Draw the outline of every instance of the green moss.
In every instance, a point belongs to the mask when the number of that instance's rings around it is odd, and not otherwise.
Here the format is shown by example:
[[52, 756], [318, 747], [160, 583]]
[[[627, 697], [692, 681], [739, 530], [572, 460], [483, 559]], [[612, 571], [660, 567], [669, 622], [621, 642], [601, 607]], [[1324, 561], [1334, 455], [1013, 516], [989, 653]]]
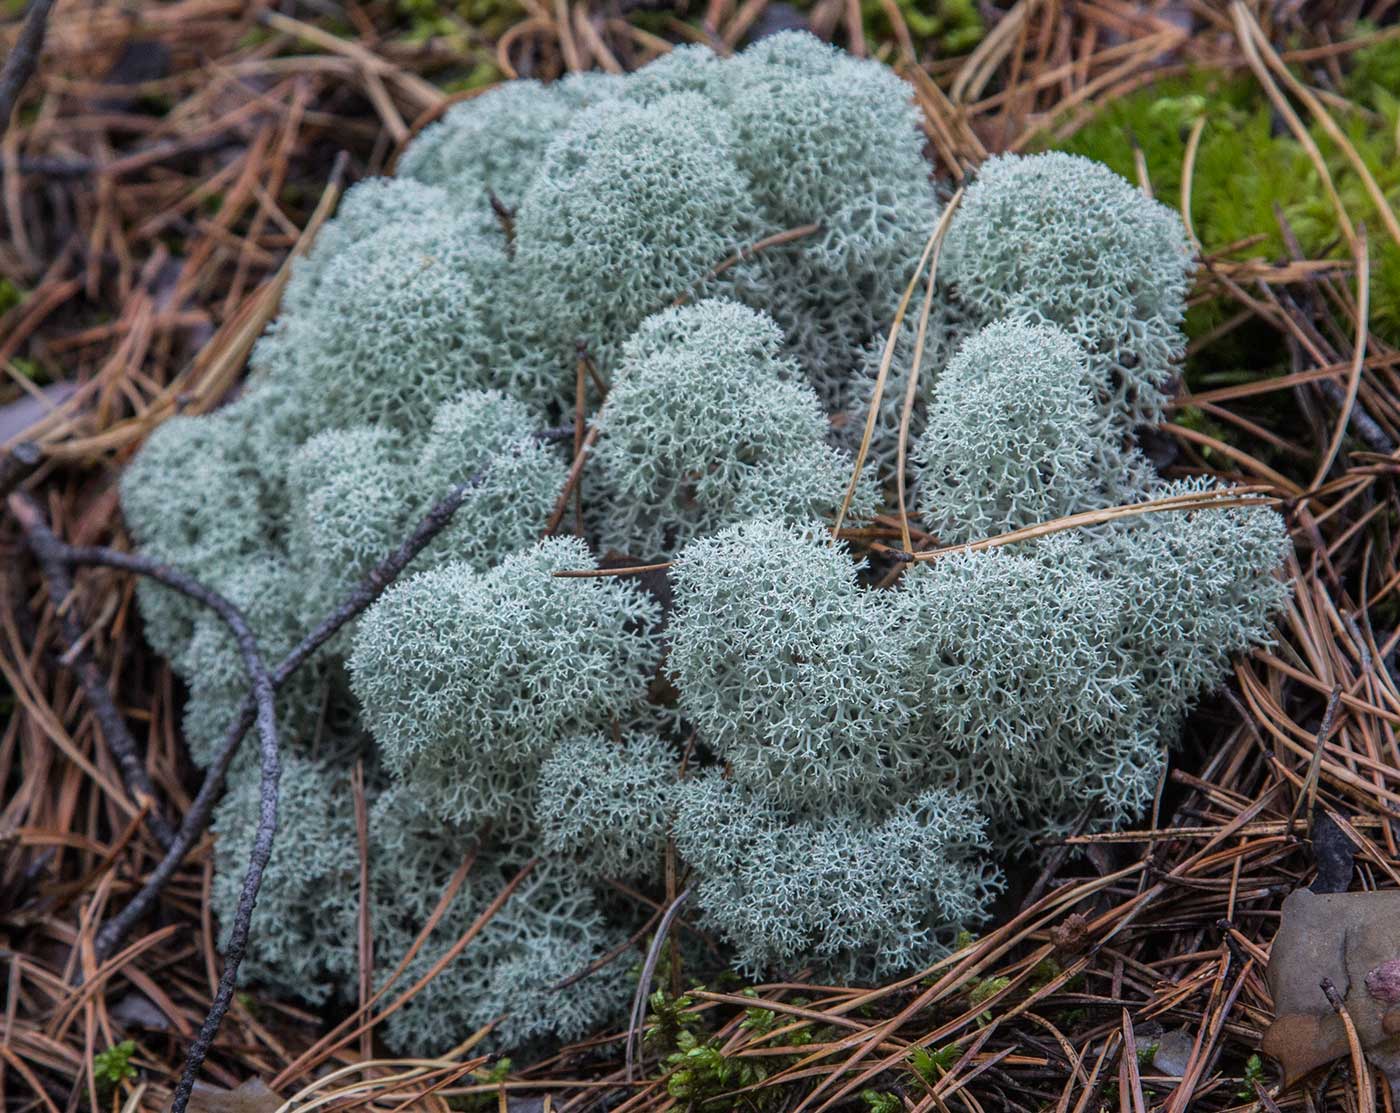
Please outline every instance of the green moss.
[[[469, 1095], [455, 1103], [453, 1107], [465, 1113], [494, 1113], [500, 1106], [500, 1091], [496, 1093], [481, 1093]], [[492, 1085], [506, 1082], [512, 1067], [512, 1059], [502, 1058], [489, 1066], [471, 1072], [472, 1085]]]
[[687, 993], [672, 997], [659, 987], [648, 999], [650, 1009], [643, 1037], [646, 1044], [662, 1051], [680, 1049], [683, 1035], [693, 1035], [702, 1023], [694, 998]]
[[22, 289], [10, 279], [0, 279], [0, 314], [5, 313], [21, 304], [27, 295], [27, 291]]
[[131, 1060], [137, 1050], [134, 1040], [126, 1040], [107, 1048], [93, 1057], [93, 1075], [99, 1094], [109, 1094], [124, 1082], [136, 1080], [138, 1072]]
[[932, 1089], [958, 1058], [958, 1048], [956, 1044], [950, 1044], [938, 1048], [924, 1047], [916, 1047], [909, 1054], [908, 1063], [913, 1075], [927, 1088]]
[[[1194, 407], [1183, 407], [1175, 413], [1175, 423], [1183, 427], [1201, 433], [1228, 444], [1234, 439], [1229, 428], [1206, 415], [1203, 411]], [[1224, 466], [1229, 462], [1215, 460], [1217, 454], [1210, 446], [1202, 445], [1197, 449], [1206, 461]]]
[[1265, 1081], [1262, 1060], [1258, 1054], [1253, 1054], [1248, 1058], [1241, 1080], [1241, 1084], [1236, 1096], [1240, 1101], [1251, 1101], [1255, 1099], [1256, 1086], [1262, 1087]]
[[450, 94], [470, 91], [487, 87], [503, 79], [504, 75], [493, 60], [482, 60], [477, 62], [463, 74], [442, 84], [443, 91]]
[[1113, 102], [1094, 120], [1059, 147], [1103, 162], [1132, 181], [1138, 180], [1133, 147], [1141, 149], [1154, 195], [1179, 208], [1183, 164], [1189, 130], [1201, 115], [1208, 120], [1197, 157], [1191, 209], [1197, 234], [1207, 251], [1215, 251], [1262, 234], [1267, 238], [1238, 250], [1241, 255], [1280, 256], [1285, 251], [1272, 209], [1274, 200], [1305, 201], [1308, 192], [1298, 175], [1312, 168], [1293, 141], [1273, 138], [1268, 107], [1255, 97], [1249, 81], [1200, 70], [1185, 77], [1168, 79]]
[[[1284, 261], [1291, 255], [1279, 217], [1280, 213], [1308, 258], [1347, 258], [1348, 250], [1320, 177], [1302, 146], [1287, 132], [1276, 133], [1270, 105], [1253, 79], [1203, 70], [1162, 81], [1110, 104], [1097, 118], [1060, 145], [1060, 149], [1098, 159], [1134, 181], [1138, 179], [1133, 147], [1140, 148], [1154, 195], [1179, 209], [1183, 166], [1191, 125], [1205, 119], [1192, 182], [1191, 213], [1197, 235], [1206, 253]], [[1395, 138], [1400, 109], [1400, 38], [1387, 38], [1355, 53], [1344, 91], [1361, 111], [1334, 116], [1392, 205], [1400, 204], [1400, 165]], [[1400, 343], [1400, 249], [1384, 233], [1377, 211], [1361, 178], [1321, 127], [1311, 129], [1350, 217], [1371, 227], [1372, 328], [1387, 343]], [[1206, 336], [1235, 310], [1232, 305], [1217, 301], [1195, 308], [1188, 320], [1188, 336]], [[1258, 336], [1235, 337], [1233, 349], [1259, 359]], [[1212, 348], [1211, 361], [1216, 366], [1233, 350]], [[1277, 341], [1264, 350], [1270, 360], [1283, 358]]]
[[50, 381], [49, 377], [40, 364], [32, 359], [21, 357], [13, 357], [10, 361], [11, 368], [25, 378], [37, 384], [43, 384]]
[[1373, 261], [1371, 279], [1371, 326], [1374, 332], [1393, 345], [1400, 336], [1400, 250], [1392, 242], [1379, 240], [1379, 235], [1371, 241], [1379, 249]]
[[259, 46], [275, 37], [276, 33], [269, 29], [260, 25], [253, 25], [241, 34], [236, 45], [239, 50], [246, 50]]
[[698, 1110], [766, 1110], [780, 1108], [782, 1094], [777, 1089], [744, 1094], [734, 1093], [764, 1082], [771, 1070], [763, 1060], [724, 1055], [717, 1045], [718, 1041], [702, 1042], [693, 1032], [681, 1032], [678, 1050], [666, 1058], [668, 1094], [686, 1108]]
[[[969, 994], [969, 1002], [974, 1006], [978, 1006], [991, 999], [1004, 990], [1011, 984], [1011, 978], [1004, 976], [982, 979], [974, 986]], [[979, 1019], [984, 1020], [990, 1018], [990, 1013], [984, 1013]]]
[[458, 46], [466, 48], [471, 40], [478, 44], [493, 41], [528, 13], [516, 0], [397, 0], [397, 10], [408, 23], [406, 38], [413, 43], [435, 38], [455, 39]]
[[[1400, 38], [1394, 26], [1383, 32], [1389, 36], [1359, 49], [1352, 55], [1346, 86], [1348, 95], [1366, 100], [1377, 99], [1381, 96], [1393, 97], [1400, 88]], [[1356, 26], [1356, 37], [1376, 34], [1376, 27], [1363, 21]]]
[[[940, 55], [956, 55], [968, 52], [979, 43], [986, 33], [985, 23], [975, 0], [939, 0], [931, 4], [923, 0], [896, 0], [896, 5], [917, 46], [934, 46]], [[874, 41], [889, 40], [894, 32], [883, 4], [878, 0], [862, 0], [862, 22], [866, 35]]]
[[[730, 1110], [764, 1111], [780, 1107], [783, 1092], [775, 1090], [740, 1095], [733, 1092], [761, 1083], [770, 1074], [770, 1066], [762, 1060], [725, 1055], [721, 1049], [724, 1040], [709, 1037], [694, 997], [688, 993], [673, 997], [660, 988], [649, 997], [650, 1012], [644, 1034], [645, 1044], [663, 1054], [662, 1067], [668, 1094], [686, 1109], [711, 1111]], [[748, 1009], [741, 1028], [757, 1036], [765, 1035], [778, 1024], [778, 1016], [771, 1010], [754, 1007]]]

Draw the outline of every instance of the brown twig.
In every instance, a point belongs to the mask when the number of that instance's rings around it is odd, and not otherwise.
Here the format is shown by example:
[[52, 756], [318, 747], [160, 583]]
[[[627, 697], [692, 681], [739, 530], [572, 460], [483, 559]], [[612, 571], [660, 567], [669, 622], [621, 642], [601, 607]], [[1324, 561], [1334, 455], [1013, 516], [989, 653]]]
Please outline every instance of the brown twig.
[[6, 500], [9, 510], [22, 529], [26, 543], [40, 564], [66, 648], [61, 662], [75, 672], [135, 804], [145, 810], [147, 827], [163, 849], [170, 850], [175, 833], [161, 811], [159, 801], [136, 743], [109, 690], [107, 680], [84, 644], [82, 624], [72, 606], [73, 585], [71, 550], [54, 536], [39, 506], [30, 496], [14, 493]]
[[22, 89], [33, 74], [42, 51], [50, 13], [55, 0], [30, 0], [18, 38], [0, 70], [0, 137], [7, 131]]
[[[74, 566], [95, 565], [115, 568], [150, 578], [213, 610], [230, 629], [247, 672], [261, 745], [261, 774], [259, 816], [254, 843], [224, 949], [225, 965], [214, 1000], [195, 1040], [191, 1043], [171, 1107], [173, 1113], [184, 1113], [198, 1073], [231, 1002], [247, 944], [253, 908], [275, 837], [280, 769], [273, 682], [265, 666], [254, 635], [241, 611], [226, 599], [183, 572], [150, 559], [99, 547], [76, 547], [63, 544], [50, 531], [37, 504], [25, 494], [13, 494], [8, 505], [25, 530], [27, 540], [44, 565], [66, 582], [66, 570]], [[97, 708], [110, 704], [103, 685]]]

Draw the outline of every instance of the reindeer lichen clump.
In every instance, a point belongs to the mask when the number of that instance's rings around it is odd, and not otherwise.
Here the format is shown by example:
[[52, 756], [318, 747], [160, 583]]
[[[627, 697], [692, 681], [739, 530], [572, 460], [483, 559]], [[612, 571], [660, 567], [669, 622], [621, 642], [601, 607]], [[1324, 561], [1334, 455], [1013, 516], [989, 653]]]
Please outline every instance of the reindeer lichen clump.
[[[778, 34], [729, 59], [683, 47], [630, 76], [511, 83], [456, 106], [408, 147], [397, 178], [360, 183], [296, 268], [240, 398], [211, 415], [167, 420], [124, 474], [122, 504], [141, 549], [203, 578], [246, 612], [269, 660], [283, 655], [453, 488], [464, 492], [454, 519], [365, 614], [331, 640], [277, 693], [283, 760], [281, 826], [256, 912], [247, 974], [314, 1003], [357, 999], [361, 854], [365, 855], [376, 986], [411, 952], [400, 986], [414, 985], [469, 930], [474, 939], [388, 1021], [384, 1036], [405, 1053], [435, 1055], [492, 1021], [497, 1046], [576, 1037], [618, 1020], [636, 989], [630, 948], [666, 878], [689, 887], [695, 919], [748, 972], [813, 966], [836, 978], [873, 978], [916, 969], [986, 914], [1002, 855], [1048, 832], [1125, 820], [1149, 799], [1185, 712], [1225, 674], [1230, 654], [1262, 639], [1283, 599], [1284, 536], [1277, 514], [1249, 501], [1123, 517], [1029, 542], [947, 553], [894, 570], [863, 528], [833, 539], [832, 517], [867, 524], [890, 505], [921, 293], [897, 337], [863, 475], [851, 481], [895, 309], [942, 214], [909, 89], [886, 69], [797, 34]], [[1065, 515], [1208, 489], [1162, 481], [1135, 446], [1135, 429], [1160, 418], [1176, 358], [1191, 256], [1179, 220], [1095, 163], [1048, 154], [993, 158], [972, 181], [948, 223], [908, 430], [909, 509], [941, 545], [963, 545]], [[187, 682], [186, 731], [195, 761], [210, 763], [246, 692], [237, 646], [219, 623], [161, 587], [140, 588], [147, 635]], [[241, 755], [217, 817], [215, 908], [232, 912], [260, 809], [257, 760]], [[659, 577], [594, 575], [601, 563], [670, 563]], [[367, 832], [357, 830], [355, 792], [367, 799]]]

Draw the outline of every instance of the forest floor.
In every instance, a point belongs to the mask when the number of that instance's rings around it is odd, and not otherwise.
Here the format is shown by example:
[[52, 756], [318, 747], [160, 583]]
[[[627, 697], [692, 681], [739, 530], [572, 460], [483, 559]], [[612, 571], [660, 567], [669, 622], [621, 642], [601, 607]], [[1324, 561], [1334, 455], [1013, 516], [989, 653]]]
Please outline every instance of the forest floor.
[[[213, 409], [237, 383], [252, 342], [275, 311], [290, 254], [309, 240], [348, 182], [389, 170], [407, 139], [451, 102], [507, 77], [635, 68], [682, 40], [730, 50], [766, 29], [799, 25], [896, 66], [913, 82], [939, 175], [957, 183], [992, 152], [1060, 147], [1101, 158], [1183, 213], [1202, 256], [1189, 320], [1190, 350], [1170, 419], [1152, 439], [1153, 457], [1167, 470], [1263, 485], [1283, 500], [1296, 548], [1292, 599], [1274, 644], [1237, 660], [1230, 683], [1194, 715], [1150, 813], [1134, 831], [1064, 838], [1024, 864], [1018, 896], [995, 926], [928, 970], [874, 990], [803, 984], [662, 987], [653, 1010], [676, 1038], [628, 1072], [617, 1032], [533, 1064], [487, 1061], [465, 1044], [441, 1060], [376, 1060], [372, 1024], [340, 1024], [260, 991], [235, 996], [191, 1108], [234, 1109], [864, 1110], [1391, 1111], [1383, 1017], [1310, 1004], [1306, 994], [1330, 968], [1319, 956], [1380, 921], [1345, 899], [1265, 978], [1290, 892], [1400, 889], [1397, 646], [1400, 642], [1400, 226], [1400, 7], [1391, 0], [1247, 3], [1020, 0], [1011, 5], [903, 0], [709, 0], [708, 6], [617, 0], [290, 0], [276, 8], [258, 0], [58, 0], [47, 20], [47, 40], [0, 145], [0, 482], [34, 496], [58, 536], [74, 544], [125, 544], [114, 480], [149, 431], [169, 414]], [[0, 1091], [5, 1111], [165, 1110], [222, 967], [209, 905], [210, 837], [201, 836], [122, 951], [100, 958], [98, 932], [150, 878], [163, 856], [149, 814], [184, 815], [200, 783], [179, 739], [179, 685], [142, 642], [129, 574], [88, 569], [56, 609], [9, 513], [0, 526], [0, 665], [7, 716], [0, 738]], [[133, 796], [72, 665], [82, 658], [113, 697], [141, 747], [153, 796]], [[1290, 1084], [1259, 1041], [1276, 1014], [1295, 1024], [1279, 1041]], [[22, 10], [5, 0], [4, 50], [22, 39]], [[62, 628], [76, 614], [81, 636], [75, 653]]]

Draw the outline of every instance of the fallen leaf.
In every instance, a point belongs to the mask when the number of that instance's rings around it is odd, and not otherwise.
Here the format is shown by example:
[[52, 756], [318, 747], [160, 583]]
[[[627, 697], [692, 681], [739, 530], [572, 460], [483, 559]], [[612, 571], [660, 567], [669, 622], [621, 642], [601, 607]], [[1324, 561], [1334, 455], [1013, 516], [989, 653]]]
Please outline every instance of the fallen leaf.
[[1384, 963], [1366, 974], [1365, 985], [1368, 994], [1378, 1002], [1386, 1006], [1400, 1005], [1400, 959], [1394, 959]]
[[1178, 1028], [1163, 1034], [1153, 1055], [1152, 1066], [1157, 1073], [1166, 1077], [1178, 1078], [1184, 1075], [1195, 1044], [1194, 1036], [1184, 1028]]
[[187, 1107], [188, 1113], [274, 1113], [284, 1102], [273, 1093], [260, 1078], [255, 1077], [247, 1080], [232, 1091], [201, 1083], [196, 1083]]
[[1400, 891], [1324, 893], [1298, 889], [1283, 902], [1281, 925], [1271, 950], [1267, 979], [1275, 1004], [1275, 1019], [1264, 1034], [1260, 1048], [1282, 1065], [1286, 1087], [1313, 1070], [1349, 1053], [1345, 1028], [1320, 986], [1324, 978], [1333, 981], [1369, 1059], [1389, 1074], [1400, 1061], [1400, 959]]
[[169, 1031], [171, 1027], [168, 1017], [161, 1011], [143, 994], [134, 991], [126, 994], [109, 1009], [109, 1015], [123, 1024], [159, 1031]]
[[1324, 809], [1315, 809], [1311, 840], [1317, 875], [1310, 889], [1316, 893], [1344, 893], [1349, 889], [1354, 870], [1354, 858], [1358, 847]]

